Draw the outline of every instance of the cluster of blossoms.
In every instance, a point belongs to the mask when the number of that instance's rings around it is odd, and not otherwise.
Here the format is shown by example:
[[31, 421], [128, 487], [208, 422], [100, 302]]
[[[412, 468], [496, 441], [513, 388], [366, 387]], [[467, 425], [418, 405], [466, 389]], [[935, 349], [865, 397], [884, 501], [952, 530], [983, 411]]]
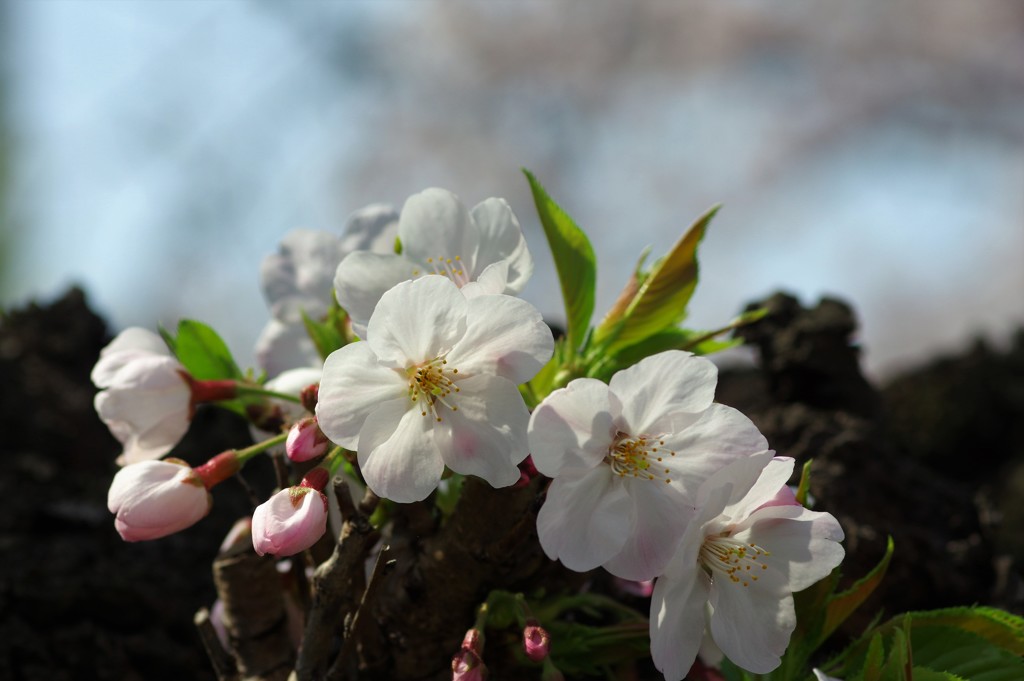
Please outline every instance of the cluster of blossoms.
[[[375, 205], [352, 216], [344, 239], [326, 232], [296, 231], [263, 265], [262, 276], [272, 318], [258, 341], [256, 354], [270, 381], [259, 387], [236, 381], [193, 379], [157, 334], [130, 328], [105, 349], [93, 373], [97, 411], [125, 448], [107, 502], [125, 541], [152, 539], [178, 531], [201, 519], [210, 509], [209, 490], [257, 454], [281, 444], [294, 463], [317, 462], [296, 485], [282, 489], [255, 510], [250, 527], [257, 553], [289, 556], [311, 547], [326, 531], [329, 505], [324, 485], [347, 461], [376, 496], [401, 503], [425, 500], [449, 472], [479, 477], [495, 488], [516, 485], [529, 462], [550, 481], [536, 524], [545, 554], [577, 572], [601, 567], [622, 580], [654, 581], [650, 617], [651, 651], [656, 665], [668, 679], [682, 680], [700, 652], [706, 663], [721, 654], [755, 674], [775, 669], [796, 625], [792, 595], [828, 574], [843, 558], [842, 531], [833, 516], [804, 509], [787, 486], [794, 461], [775, 456], [755, 426], [736, 410], [713, 402], [718, 371], [709, 360], [677, 349], [651, 355], [605, 381], [579, 377], [544, 396], [531, 413], [520, 389], [551, 360], [555, 344], [551, 332], [534, 306], [516, 297], [532, 274], [533, 261], [516, 218], [505, 201], [491, 198], [469, 210], [450, 192], [433, 188], [409, 198], [401, 212]], [[165, 456], [185, 433], [197, 403], [233, 399], [246, 393], [264, 396], [273, 406], [278, 435], [247, 449], [227, 452], [196, 468]], [[345, 310], [347, 341], [323, 360], [306, 327], [329, 317], [334, 309]], [[538, 661], [547, 657], [548, 634], [534, 622], [525, 639], [526, 656]], [[453, 663], [455, 676], [481, 666], [481, 647], [469, 641]]]

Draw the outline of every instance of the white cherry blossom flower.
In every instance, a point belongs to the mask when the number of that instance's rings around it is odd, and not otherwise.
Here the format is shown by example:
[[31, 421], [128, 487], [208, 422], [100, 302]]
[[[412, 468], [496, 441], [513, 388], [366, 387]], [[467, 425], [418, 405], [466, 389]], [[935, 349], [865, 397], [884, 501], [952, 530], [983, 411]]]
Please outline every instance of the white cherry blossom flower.
[[365, 251], [348, 254], [338, 267], [334, 282], [336, 297], [352, 318], [354, 331], [364, 338], [368, 320], [382, 295], [399, 282], [433, 274], [447, 277], [468, 296], [519, 293], [533, 272], [533, 262], [517, 219], [506, 202], [498, 198], [487, 199], [469, 211], [453, 193], [433, 187], [412, 196], [406, 201], [399, 218], [398, 235], [402, 245], [402, 255]]
[[162, 457], [173, 448], [188, 430], [193, 411], [191, 383], [188, 374], [158, 335], [145, 329], [134, 327], [125, 330], [103, 349], [91, 376], [94, 383], [103, 390], [96, 395], [94, 402], [95, 409], [112, 433], [125, 447], [117, 462], [121, 465]]
[[763, 452], [725, 467], [702, 484], [696, 498], [696, 517], [691, 521], [663, 575], [657, 580], [652, 598], [650, 619], [652, 655], [656, 666], [669, 681], [679, 681], [686, 675], [699, 650], [706, 627], [721, 652], [739, 667], [754, 673], [767, 673], [778, 666], [796, 624], [792, 593], [808, 587], [830, 573], [843, 560], [842, 529], [831, 514], [811, 511], [787, 500], [792, 496], [779, 493], [792, 473], [793, 459], [771, 457], [771, 452]]
[[366, 341], [350, 344], [332, 353], [325, 363], [316, 413], [321, 430], [336, 444], [357, 452], [361, 471], [369, 487], [380, 496], [400, 502], [420, 501], [437, 487], [445, 466], [459, 473], [479, 476], [495, 487], [511, 486], [521, 478], [517, 466], [528, 454], [526, 431], [529, 415], [517, 386], [533, 377], [552, 355], [553, 339], [537, 310], [524, 301], [504, 295], [484, 295], [470, 299], [461, 294], [457, 286], [444, 277], [429, 277], [401, 283], [383, 295], [368, 323]]
[[602, 565], [618, 577], [638, 581], [655, 578], [667, 563], [693, 512], [693, 499], [700, 484], [721, 467], [767, 448], [767, 442], [754, 425], [737, 410], [713, 402], [718, 370], [709, 360], [681, 351], [670, 351], [647, 357], [635, 365], [614, 375], [608, 385], [595, 379], [581, 378], [550, 394], [533, 412], [528, 433], [535, 468], [553, 479], [537, 521], [540, 542], [548, 556], [579, 572]]
[[267, 256], [261, 264], [261, 285], [272, 316], [257, 340], [255, 352], [259, 365], [272, 377], [288, 369], [322, 365], [322, 360], [308, 336], [302, 320], [303, 313], [315, 320], [324, 318], [333, 302], [333, 281], [338, 265], [346, 254], [359, 250], [367, 250], [380, 253], [393, 253], [398, 229], [398, 212], [392, 207], [375, 203], [350, 215], [341, 238], [331, 232], [300, 229], [288, 233], [281, 242], [278, 253]]

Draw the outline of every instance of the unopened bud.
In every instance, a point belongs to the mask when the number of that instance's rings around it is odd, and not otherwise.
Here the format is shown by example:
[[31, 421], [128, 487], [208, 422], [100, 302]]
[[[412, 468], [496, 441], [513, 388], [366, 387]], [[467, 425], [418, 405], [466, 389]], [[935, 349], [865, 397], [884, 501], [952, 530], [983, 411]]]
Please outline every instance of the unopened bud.
[[293, 425], [288, 434], [286, 442], [286, 450], [288, 458], [295, 462], [304, 462], [320, 457], [326, 452], [330, 442], [320, 429], [315, 417], [308, 417], [300, 420]]
[[487, 678], [487, 669], [477, 652], [471, 648], [464, 648], [452, 657], [452, 681], [482, 681]]
[[527, 657], [534, 662], [541, 662], [549, 655], [550, 638], [548, 632], [544, 629], [534, 620], [528, 620], [523, 635], [524, 650]]
[[311, 413], [315, 413], [318, 400], [319, 383], [314, 383], [307, 386], [300, 391], [299, 396], [302, 404], [305, 409]]

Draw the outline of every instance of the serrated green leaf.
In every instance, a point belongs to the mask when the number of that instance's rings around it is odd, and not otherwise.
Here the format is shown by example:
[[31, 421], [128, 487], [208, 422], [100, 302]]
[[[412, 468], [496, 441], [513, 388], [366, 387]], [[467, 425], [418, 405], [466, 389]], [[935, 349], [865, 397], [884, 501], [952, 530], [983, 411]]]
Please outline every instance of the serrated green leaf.
[[644, 280], [622, 316], [622, 321], [595, 329], [595, 342], [608, 340], [608, 350], [613, 353], [618, 349], [638, 343], [654, 334], [677, 325], [686, 318], [688, 303], [698, 282], [698, 265], [696, 251], [710, 221], [720, 207], [716, 205], [696, 220], [665, 257], [658, 260]]
[[915, 626], [945, 626], [972, 633], [1013, 654], [1020, 656], [1024, 655], [1024, 619], [1005, 611], [988, 607], [961, 607], [912, 613], [914, 618]]
[[902, 628], [896, 628], [893, 632], [888, 657], [882, 670], [881, 681], [912, 681], [909, 676], [912, 666], [911, 662], [912, 658], [910, 641]]
[[210, 326], [195, 320], [184, 319], [179, 322], [173, 343], [174, 351], [178, 359], [190, 374], [196, 380], [242, 379], [243, 375], [223, 340]]
[[874, 591], [884, 577], [892, 556], [895, 547], [891, 535], [887, 541], [886, 553], [879, 562], [867, 575], [856, 582], [847, 590], [832, 597], [826, 607], [826, 616], [821, 635], [822, 641], [834, 632]]
[[872, 637], [868, 646], [863, 669], [863, 681], [880, 681], [883, 669], [885, 651], [881, 635], [877, 634]]
[[1024, 678], [1024, 661], [1021, 657], [975, 633], [950, 626], [921, 623], [928, 613], [913, 613], [914, 625], [912, 631], [915, 664], [940, 672], [948, 672], [972, 681], [1019, 681]]
[[531, 189], [539, 217], [553, 256], [561, 287], [567, 320], [567, 337], [570, 350], [574, 353], [580, 349], [586, 336], [594, 309], [596, 282], [596, 260], [593, 249], [586, 235], [571, 218], [550, 196], [530, 171], [523, 169]]

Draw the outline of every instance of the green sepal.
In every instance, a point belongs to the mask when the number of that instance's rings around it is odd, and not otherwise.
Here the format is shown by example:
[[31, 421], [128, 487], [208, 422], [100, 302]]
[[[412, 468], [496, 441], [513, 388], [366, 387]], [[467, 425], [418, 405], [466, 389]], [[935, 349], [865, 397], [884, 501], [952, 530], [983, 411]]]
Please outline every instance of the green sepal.
[[568, 348], [574, 354], [581, 349], [589, 327], [595, 303], [596, 275], [596, 260], [593, 249], [586, 235], [566, 212], [551, 198], [543, 187], [529, 170], [523, 169], [530, 186], [540, 221], [549, 244], [559, 278], [566, 314]]
[[705, 233], [708, 224], [720, 207], [714, 206], [695, 221], [664, 257], [660, 258], [640, 281], [636, 273], [627, 285], [626, 294], [638, 283], [635, 294], [620, 314], [610, 313], [594, 331], [594, 344], [613, 354], [620, 349], [640, 342], [659, 332], [676, 326], [686, 318], [688, 304], [698, 282], [697, 248]]

